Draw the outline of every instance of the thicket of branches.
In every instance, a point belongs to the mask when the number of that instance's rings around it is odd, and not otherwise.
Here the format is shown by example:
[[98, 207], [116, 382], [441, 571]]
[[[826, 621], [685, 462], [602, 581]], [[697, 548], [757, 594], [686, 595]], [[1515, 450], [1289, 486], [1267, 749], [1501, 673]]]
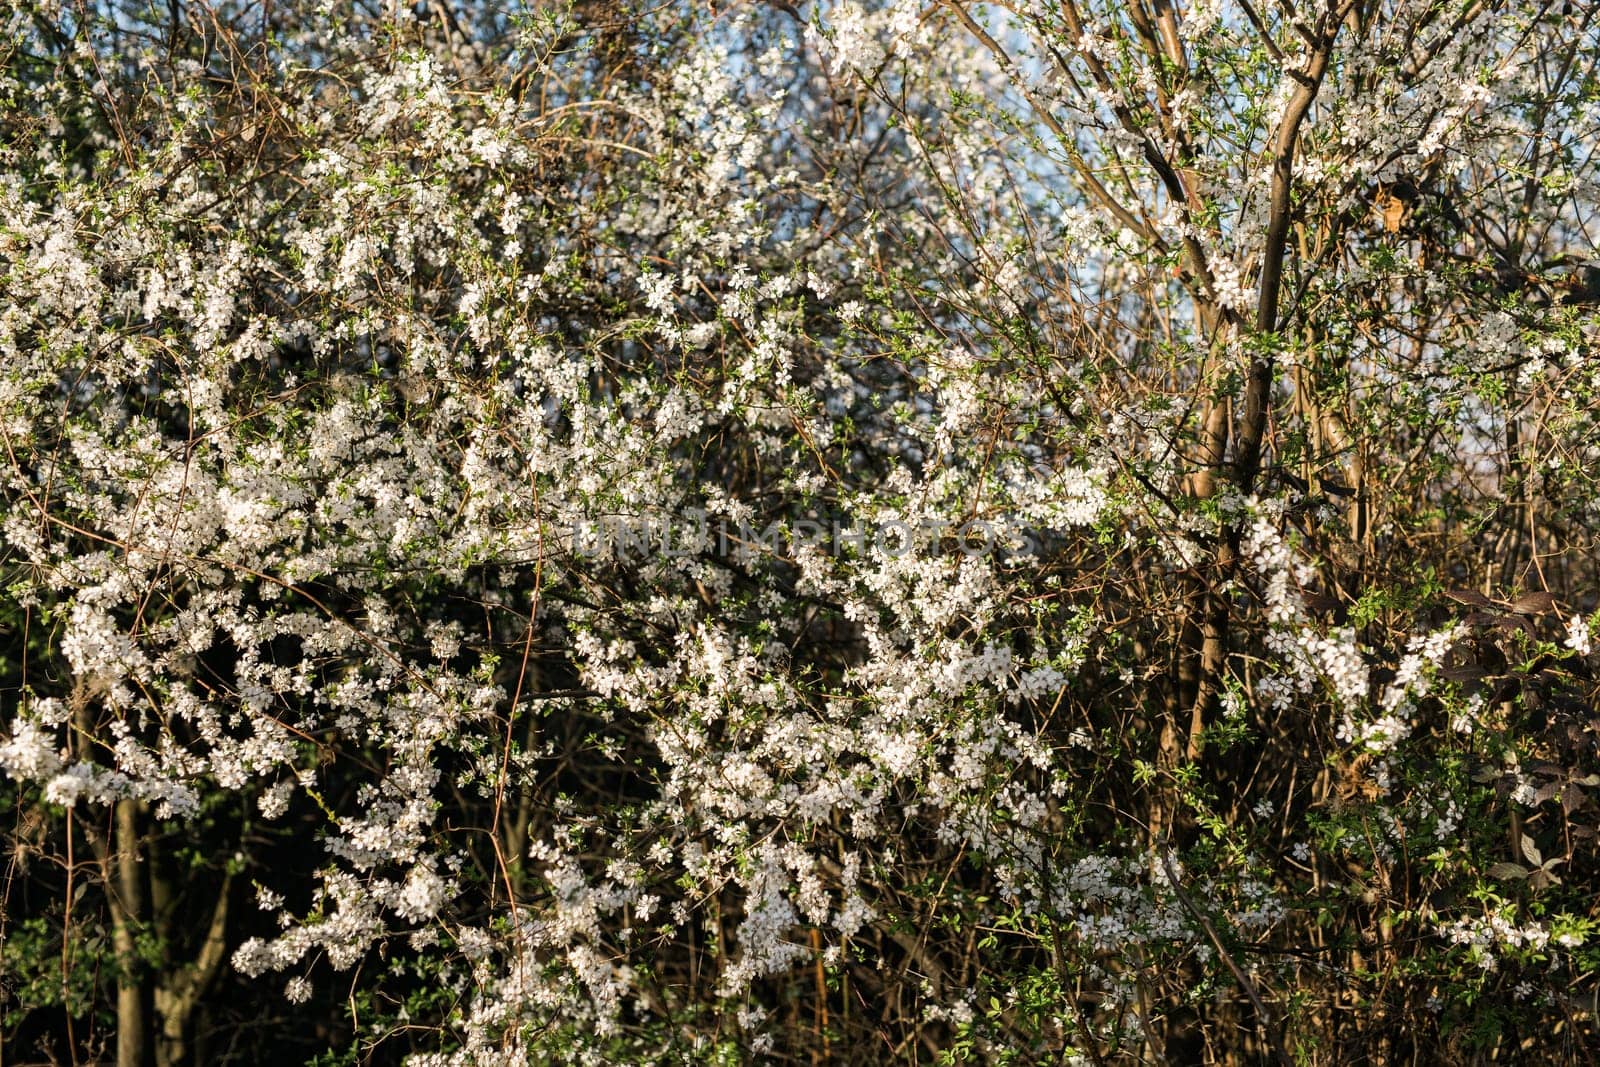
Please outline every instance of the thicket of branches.
[[7, 1063], [139, 1064], [1592, 1062], [1600, 1052], [1600, 709], [1596, 684], [1600, 260], [1595, 252], [1600, 36], [1591, 5], [1529, 0], [1114, 0], [766, 5], [89, 2], [4, 0], [0, 67], [0, 794], [10, 812], [0, 896], [0, 1030]]

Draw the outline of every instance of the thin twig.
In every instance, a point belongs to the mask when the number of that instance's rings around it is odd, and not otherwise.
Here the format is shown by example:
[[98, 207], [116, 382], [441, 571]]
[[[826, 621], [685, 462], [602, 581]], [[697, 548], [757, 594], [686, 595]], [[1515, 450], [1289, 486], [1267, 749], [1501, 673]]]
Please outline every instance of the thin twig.
[[1213, 925], [1197, 907], [1179, 885], [1177, 874], [1172, 862], [1170, 845], [1163, 845], [1161, 852], [1162, 864], [1173, 892], [1184, 909], [1202, 928], [1220, 956], [1253, 1005], [1265, 1037], [1281, 1067], [1293, 1067], [1293, 1062], [1282, 1042], [1282, 1038], [1272, 1022], [1271, 1015], [1253, 983], [1227, 950]]

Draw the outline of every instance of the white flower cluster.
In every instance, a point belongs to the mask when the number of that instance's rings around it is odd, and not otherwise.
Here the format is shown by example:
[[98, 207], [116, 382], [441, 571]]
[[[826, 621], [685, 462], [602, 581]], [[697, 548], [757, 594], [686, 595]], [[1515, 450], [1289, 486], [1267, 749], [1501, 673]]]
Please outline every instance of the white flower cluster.
[[1564, 646], [1572, 650], [1580, 656], [1588, 656], [1593, 650], [1593, 636], [1596, 626], [1596, 618], [1575, 614], [1568, 620], [1566, 636], [1563, 642]]
[[1451, 943], [1466, 947], [1473, 962], [1483, 970], [1493, 972], [1499, 969], [1499, 953], [1543, 949], [1551, 940], [1549, 930], [1535, 921], [1520, 925], [1497, 909], [1483, 916], [1470, 916], [1437, 925], [1437, 932]]
[[[1271, 707], [1283, 709], [1299, 694], [1308, 693], [1318, 678], [1323, 678], [1347, 713], [1363, 706], [1369, 697], [1370, 675], [1367, 653], [1358, 646], [1353, 629], [1345, 628], [1320, 634], [1312, 624], [1301, 589], [1313, 576], [1312, 568], [1297, 560], [1293, 550], [1270, 519], [1270, 510], [1254, 519], [1243, 542], [1243, 550], [1248, 554], [1265, 583], [1263, 595], [1272, 629], [1265, 637], [1268, 648], [1278, 656], [1273, 674], [1261, 680], [1257, 688]], [[1258, 501], [1248, 506], [1260, 509]]]
[[[135, 54], [139, 142], [58, 144], [125, 112], [49, 92], [33, 148], [8, 146], [0, 182], [0, 525], [8, 591], [50, 653], [0, 735], [0, 771], [52, 817], [135, 799], [162, 821], [222, 810], [275, 850], [317, 850], [307, 865], [248, 858], [264, 931], [234, 947], [232, 965], [299, 1005], [327, 997], [322, 966], [352, 972], [392, 944], [454, 992], [453, 1051], [415, 1062], [491, 1064], [550, 1059], [546, 1033], [606, 1038], [707, 1006], [763, 1054], [785, 1015], [760, 1000], [800, 967], [837, 967], [925, 915], [912, 891], [970, 892], [978, 928], [1067, 938], [1096, 1030], [1138, 1031], [1155, 954], [1200, 938], [1123, 804], [1137, 796], [1172, 825], [1174, 783], [1233, 786], [1223, 760], [1173, 767], [1152, 710], [1178, 622], [1236, 534], [1244, 560], [1210, 591], [1231, 612], [1220, 725], [1232, 736], [1303, 708], [1369, 761], [1381, 793], [1461, 628], [1416, 635], [1374, 699], [1373, 668], [1395, 657], [1318, 618], [1308, 593], [1343, 565], [1301, 521], [1308, 501], [1227, 487], [1189, 508], [1173, 498], [1193, 469], [1194, 404], [1280, 338], [1252, 334], [1277, 153], [1260, 153], [1260, 124], [1282, 117], [1308, 78], [1303, 33], [1260, 41], [1215, 1], [1190, 5], [1171, 39], [1197, 72], [1180, 79], [1106, 10], [1065, 28], [1063, 12], [840, 1], [811, 10], [803, 43], [749, 11], [706, 33], [693, 4], [638, 12], [643, 78], [603, 68], [610, 46], [561, 16], [517, 26], [518, 74], [495, 67], [493, 33], [329, 32], [275, 72], [273, 151], [259, 153], [207, 76], [173, 95]], [[1454, 37], [1423, 0], [1406, 0], [1333, 63], [1295, 156], [1297, 218], [1361, 219], [1368, 191], [1412, 173], [1523, 172], [1514, 101], [1537, 95], [1520, 37], [1475, 14]], [[1400, 374], [1377, 341], [1330, 330], [1345, 365], [1416, 388], [1537, 352], [1510, 389], [1556, 395], [1580, 344], [1530, 346], [1520, 309], [1454, 323]], [[1264, 940], [1296, 915], [1292, 890], [1235, 840], [1302, 814], [1293, 775], [1278, 794], [1240, 797], [1213, 872], [1177, 875], [1236, 931]], [[858, 529], [1000, 530], [991, 546], [722, 544], [700, 524], [685, 551], [630, 553], [625, 530], [676, 530], [707, 516], [743, 531], [847, 519]], [[1304, 271], [1293, 312], [1345, 305], [1359, 287], [1439, 299], [1440, 272], [1386, 252], [1357, 267]], [[927, 1018], [981, 1028], [978, 994], [928, 962], [968, 947], [927, 947]], [[1439, 928], [1479, 953], [1547, 947], [1543, 928], [1489, 916]], [[1399, 810], [1447, 835], [1471, 816], [1448, 798]], [[1597, 619], [1572, 616], [1565, 647], [1591, 655]], [[692, 956], [696, 989], [660, 990], [678, 956]], [[1396, 57], [1436, 57], [1442, 71], [1395, 77]], [[1148, 162], [1164, 159], [1158, 197], [1136, 204]], [[1314, 375], [1321, 351], [1302, 350], [1279, 367]], [[1462, 735], [1481, 728], [1481, 701], [1456, 713]], [[596, 551], [578, 553], [573, 531], [599, 528]], [[1313, 846], [1298, 840], [1278, 853], [1315, 865]], [[1539, 206], [1540, 232], [1574, 228]]]

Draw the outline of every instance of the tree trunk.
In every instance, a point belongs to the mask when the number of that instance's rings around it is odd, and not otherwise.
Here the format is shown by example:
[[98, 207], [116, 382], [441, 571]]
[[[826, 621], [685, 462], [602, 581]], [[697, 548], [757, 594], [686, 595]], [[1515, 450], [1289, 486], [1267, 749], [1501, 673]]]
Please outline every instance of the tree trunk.
[[233, 876], [230, 872], [225, 878], [209, 917], [206, 934], [191, 964], [169, 972], [155, 991], [155, 1006], [162, 1028], [155, 1049], [157, 1067], [179, 1067], [197, 1061], [190, 1044], [191, 1025], [196, 1009], [227, 958], [226, 930]]
[[115, 866], [115, 886], [108, 896], [113, 924], [113, 940], [118, 966], [117, 1017], [117, 1067], [147, 1067], [151, 1062], [151, 1025], [152, 1008], [150, 990], [142, 978], [137, 941], [147, 908], [143, 869], [140, 850], [139, 801], [124, 799], [116, 802], [114, 812], [113, 862]]

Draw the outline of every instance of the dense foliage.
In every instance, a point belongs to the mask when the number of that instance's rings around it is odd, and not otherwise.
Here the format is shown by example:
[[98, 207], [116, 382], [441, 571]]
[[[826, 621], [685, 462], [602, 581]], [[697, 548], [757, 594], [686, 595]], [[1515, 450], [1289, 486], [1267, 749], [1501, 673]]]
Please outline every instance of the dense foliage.
[[1599, 358], [1599, 30], [1592, 5], [1538, 0], [1047, 0], [1043, 3], [563, 4], [2, 0], [0, 78], [0, 794], [11, 813], [0, 902], [0, 1029], [9, 1062], [150, 1064], [1592, 1062], [1600, 1052]]

